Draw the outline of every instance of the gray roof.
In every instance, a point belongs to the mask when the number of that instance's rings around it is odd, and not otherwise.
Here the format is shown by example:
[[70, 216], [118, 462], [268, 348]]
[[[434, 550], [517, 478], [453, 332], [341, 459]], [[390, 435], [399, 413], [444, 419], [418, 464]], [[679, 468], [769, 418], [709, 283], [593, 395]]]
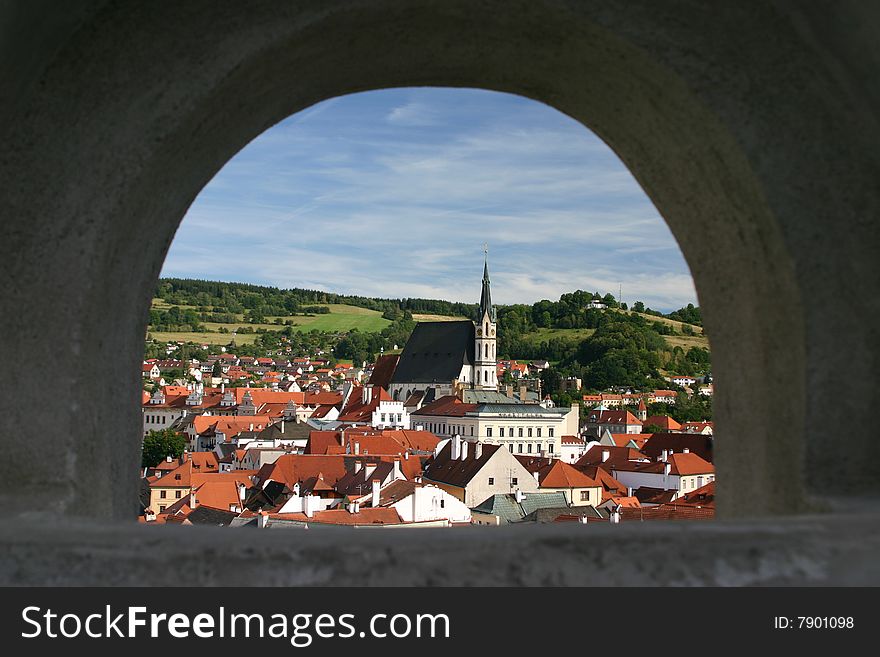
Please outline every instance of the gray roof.
[[564, 508], [570, 512], [564, 493], [560, 492], [550, 493], [528, 493], [524, 495], [522, 502], [517, 503], [513, 494], [497, 494], [488, 498], [472, 509], [476, 512], [497, 516], [507, 522], [519, 522], [540, 509], [549, 508], [559, 509]]
[[566, 415], [571, 409], [567, 407], [559, 408], [555, 407], [549, 408], [545, 408], [538, 404], [516, 403], [482, 403], [476, 410], [476, 412], [533, 416], [555, 416]]
[[473, 390], [467, 389], [463, 391], [462, 401], [466, 403], [491, 403], [514, 404], [519, 402], [515, 399], [511, 398], [500, 392], [493, 391]]
[[473, 322], [465, 320], [444, 322], [422, 322], [417, 324], [403, 350], [391, 381], [393, 383], [407, 383], [450, 382], [459, 376], [463, 365], [472, 365], [474, 361], [475, 339], [475, 328]]

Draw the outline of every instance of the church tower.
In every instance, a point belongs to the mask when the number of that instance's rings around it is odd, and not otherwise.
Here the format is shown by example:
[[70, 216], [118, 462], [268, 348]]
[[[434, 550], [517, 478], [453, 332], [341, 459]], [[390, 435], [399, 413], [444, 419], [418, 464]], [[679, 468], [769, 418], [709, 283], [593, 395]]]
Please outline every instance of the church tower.
[[482, 283], [482, 290], [475, 335], [474, 388], [478, 390], [488, 390], [497, 391], [496, 346], [496, 313], [491, 301], [490, 284], [488, 272], [488, 249], [485, 249], [484, 271]]

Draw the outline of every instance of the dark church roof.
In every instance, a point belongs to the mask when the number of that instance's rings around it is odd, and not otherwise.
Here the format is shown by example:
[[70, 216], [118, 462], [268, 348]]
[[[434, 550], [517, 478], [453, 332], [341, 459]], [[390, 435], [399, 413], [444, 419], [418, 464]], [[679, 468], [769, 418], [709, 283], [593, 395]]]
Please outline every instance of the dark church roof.
[[463, 365], [472, 365], [475, 357], [475, 328], [472, 321], [431, 322], [422, 322], [417, 324], [405, 346], [398, 363], [391, 382], [399, 383], [450, 382], [459, 376]]
[[482, 283], [481, 301], [479, 310], [478, 323], [488, 313], [490, 321], [496, 322], [496, 312], [492, 304], [491, 298], [489, 274], [488, 273], [488, 262], [484, 262], [484, 271]]

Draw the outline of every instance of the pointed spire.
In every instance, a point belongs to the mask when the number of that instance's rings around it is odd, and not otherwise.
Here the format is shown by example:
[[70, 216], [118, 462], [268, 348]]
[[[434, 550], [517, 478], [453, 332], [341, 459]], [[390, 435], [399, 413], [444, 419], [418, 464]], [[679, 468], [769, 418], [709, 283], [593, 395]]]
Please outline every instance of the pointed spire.
[[496, 313], [491, 300], [490, 283], [488, 271], [488, 246], [484, 244], [484, 270], [482, 282], [482, 289], [479, 313], [481, 321], [488, 311], [490, 320], [494, 323], [496, 320]]

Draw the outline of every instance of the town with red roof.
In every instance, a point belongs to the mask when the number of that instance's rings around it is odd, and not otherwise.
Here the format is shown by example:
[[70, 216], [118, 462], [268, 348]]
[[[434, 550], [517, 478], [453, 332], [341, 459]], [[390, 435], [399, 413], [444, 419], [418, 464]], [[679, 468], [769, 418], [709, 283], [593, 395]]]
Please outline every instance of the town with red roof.
[[521, 361], [497, 358], [497, 308], [492, 304], [487, 261], [478, 313], [468, 320], [418, 322], [399, 353], [379, 354], [374, 363], [359, 366], [329, 359], [320, 349], [306, 354], [271, 352], [238, 356], [231, 347], [202, 359], [144, 359], [142, 404], [144, 451], [139, 519], [142, 523], [300, 529], [344, 526], [353, 528], [498, 526], [503, 524], [568, 522], [613, 524], [649, 520], [702, 520], [714, 518], [713, 423], [705, 418], [680, 422], [672, 417], [676, 402], [686, 403], [681, 384], [696, 385], [697, 377], [668, 377], [674, 389], [584, 391], [578, 377], [564, 377], [556, 388], [566, 396], [550, 395], [542, 389], [552, 368], [548, 360]]

